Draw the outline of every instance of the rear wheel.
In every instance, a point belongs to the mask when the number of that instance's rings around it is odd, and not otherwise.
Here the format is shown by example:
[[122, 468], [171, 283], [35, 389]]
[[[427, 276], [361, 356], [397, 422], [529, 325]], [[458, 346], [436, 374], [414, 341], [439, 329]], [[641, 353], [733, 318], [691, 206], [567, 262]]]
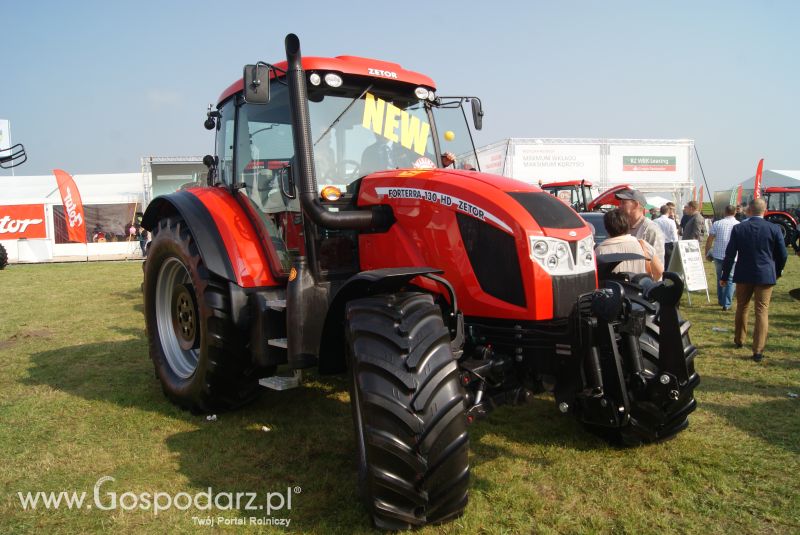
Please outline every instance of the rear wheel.
[[795, 237], [796, 229], [792, 221], [788, 218], [782, 215], [775, 215], [767, 217], [767, 220], [779, 226], [782, 235], [784, 239], [784, 242], [787, 247], [792, 245]]
[[402, 293], [354, 300], [348, 304], [346, 333], [351, 380], [351, 395], [359, 463], [359, 490], [376, 526], [383, 529], [403, 529], [446, 521], [462, 514], [466, 505], [469, 475], [467, 426], [465, 414], [465, 396], [458, 379], [458, 367], [451, 350], [449, 333], [431, 296], [423, 293]]
[[247, 364], [245, 349], [237, 341], [230, 318], [230, 300], [223, 281], [217, 280], [208, 272], [185, 222], [178, 218], [168, 218], [160, 221], [154, 235], [144, 267], [144, 289], [145, 313], [150, 353], [158, 378], [167, 397], [181, 407], [196, 412], [206, 412], [217, 409], [235, 408], [254, 399], [258, 392], [258, 376], [254, 367]]

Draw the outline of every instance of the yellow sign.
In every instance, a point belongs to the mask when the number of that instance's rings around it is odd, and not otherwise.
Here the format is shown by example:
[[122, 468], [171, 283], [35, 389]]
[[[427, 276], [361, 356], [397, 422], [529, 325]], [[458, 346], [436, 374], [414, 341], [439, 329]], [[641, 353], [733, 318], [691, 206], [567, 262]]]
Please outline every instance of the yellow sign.
[[398, 142], [407, 149], [412, 150], [420, 155], [424, 155], [430, 133], [430, 124], [383, 100], [367, 92], [366, 96], [362, 124], [365, 129], [370, 129], [376, 133], [393, 142]]

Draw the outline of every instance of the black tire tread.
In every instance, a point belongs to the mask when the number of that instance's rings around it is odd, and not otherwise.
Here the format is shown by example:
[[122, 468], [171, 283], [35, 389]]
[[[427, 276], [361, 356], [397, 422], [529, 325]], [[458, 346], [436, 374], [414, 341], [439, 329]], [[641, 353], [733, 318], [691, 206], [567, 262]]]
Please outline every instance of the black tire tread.
[[145, 306], [150, 352], [165, 395], [179, 407], [197, 414], [221, 410], [231, 410], [252, 402], [259, 394], [258, 376], [252, 366], [247, 364], [245, 348], [236, 343], [231, 320], [230, 303], [226, 282], [215, 277], [208, 272], [190, 231], [185, 222], [179, 216], [161, 219], [153, 232], [153, 237], [145, 265], [145, 280], [144, 284], [146, 300], [151, 286], [154, 294], [156, 281], [148, 278], [157, 276], [159, 265], [149, 270], [147, 264], [160, 257], [160, 247], [178, 248], [179, 255], [189, 271], [195, 291], [199, 316], [202, 320], [201, 335], [200, 359], [204, 361], [189, 380], [196, 384], [194, 388], [177, 390], [165, 376], [163, 352], [160, 345], [152, 306]]
[[358, 299], [347, 305], [347, 337], [353, 383], [354, 411], [361, 410], [366, 461], [362, 493], [375, 525], [383, 529], [406, 529], [444, 521], [461, 514], [466, 506], [469, 470], [464, 393], [458, 379], [458, 368], [451, 351], [449, 333], [442, 320], [440, 311], [429, 294], [411, 292]]

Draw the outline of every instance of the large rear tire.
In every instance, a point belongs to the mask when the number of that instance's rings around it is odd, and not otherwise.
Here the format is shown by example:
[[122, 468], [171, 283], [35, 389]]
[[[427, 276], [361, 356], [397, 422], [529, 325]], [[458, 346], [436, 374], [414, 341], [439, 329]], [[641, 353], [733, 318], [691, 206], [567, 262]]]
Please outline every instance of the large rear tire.
[[181, 218], [168, 218], [160, 221], [154, 232], [144, 269], [144, 291], [145, 313], [150, 355], [166, 396], [178, 406], [196, 413], [235, 408], [254, 400], [258, 393], [258, 380], [257, 369], [247, 363], [245, 348], [239, 343], [231, 321], [230, 300], [224, 282], [216, 279], [208, 272], [186, 223]]
[[770, 222], [777, 225], [780, 228], [786, 247], [793, 246], [796, 230], [794, 223], [787, 217], [783, 215], [778, 214], [776, 215], [768, 216], [766, 219]]
[[443, 522], [461, 515], [466, 505], [469, 476], [468, 441], [464, 392], [459, 381], [458, 366], [451, 349], [449, 333], [431, 296], [423, 293], [401, 293], [354, 300], [348, 304], [346, 333], [351, 381], [351, 395], [359, 462], [359, 490], [377, 528], [396, 530]]

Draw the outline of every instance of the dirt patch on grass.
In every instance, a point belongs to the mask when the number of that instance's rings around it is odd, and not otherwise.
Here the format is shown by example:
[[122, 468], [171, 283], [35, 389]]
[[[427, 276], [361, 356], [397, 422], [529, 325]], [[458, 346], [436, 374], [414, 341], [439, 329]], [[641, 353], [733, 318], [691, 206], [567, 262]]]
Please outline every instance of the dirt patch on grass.
[[7, 349], [14, 346], [20, 342], [27, 339], [48, 339], [52, 337], [54, 333], [47, 329], [24, 329], [12, 335], [4, 340], [0, 340], [0, 350]]

